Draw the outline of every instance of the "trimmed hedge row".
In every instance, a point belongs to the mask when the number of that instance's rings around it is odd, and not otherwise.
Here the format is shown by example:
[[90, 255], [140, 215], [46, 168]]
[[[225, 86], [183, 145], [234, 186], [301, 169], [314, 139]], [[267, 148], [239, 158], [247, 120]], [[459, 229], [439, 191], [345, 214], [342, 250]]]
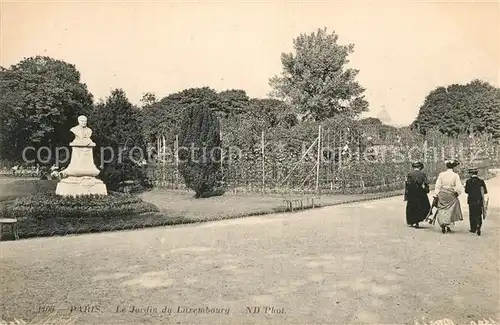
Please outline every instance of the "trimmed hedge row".
[[150, 203], [144, 202], [138, 197], [130, 195], [113, 194], [106, 196], [99, 196], [95, 195], [74, 197], [69, 197], [59, 196], [53, 193], [41, 193], [17, 199], [13, 202], [8, 211], [9, 216], [17, 219], [30, 218], [44, 219], [59, 218], [69, 219], [90, 218], [111, 219], [128, 215], [141, 213], [158, 211], [157, 207]]

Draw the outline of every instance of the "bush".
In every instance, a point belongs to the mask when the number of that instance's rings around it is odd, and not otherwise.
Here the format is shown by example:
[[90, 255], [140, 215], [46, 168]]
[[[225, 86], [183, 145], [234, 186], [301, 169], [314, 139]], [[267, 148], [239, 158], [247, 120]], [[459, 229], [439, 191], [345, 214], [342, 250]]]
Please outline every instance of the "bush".
[[99, 177], [106, 185], [108, 190], [113, 191], [121, 191], [123, 187], [123, 183], [126, 181], [134, 181], [134, 185], [135, 192], [151, 188], [152, 185], [145, 171], [139, 166], [131, 161], [125, 161], [122, 163], [118, 163], [111, 165], [106, 166], [100, 173]]
[[222, 176], [220, 163], [221, 155], [221, 150], [212, 150], [215, 148], [221, 148], [221, 144], [219, 123], [216, 117], [207, 105], [193, 104], [186, 111], [181, 126], [181, 132], [179, 138], [180, 147], [189, 148], [195, 147], [194, 153], [183, 150], [179, 152], [180, 163], [179, 170], [185, 181], [186, 186], [196, 192], [195, 198], [215, 196], [223, 195], [224, 191], [222, 184]]
[[148, 212], [157, 212], [158, 208], [152, 204], [143, 201], [138, 197], [132, 195], [118, 194], [113, 194], [106, 196], [99, 196], [95, 195], [89, 196], [67, 197], [57, 195], [53, 193], [42, 193], [16, 199], [5, 212], [11, 217], [22, 220], [27, 218], [32, 219], [91, 219], [106, 220], [115, 218], [122, 218], [131, 215]]

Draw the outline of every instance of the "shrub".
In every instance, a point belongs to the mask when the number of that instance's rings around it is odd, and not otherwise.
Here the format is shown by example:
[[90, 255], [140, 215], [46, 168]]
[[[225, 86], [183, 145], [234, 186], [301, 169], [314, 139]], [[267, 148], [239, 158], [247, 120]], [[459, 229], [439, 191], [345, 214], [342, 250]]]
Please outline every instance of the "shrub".
[[185, 150], [179, 152], [180, 163], [179, 170], [185, 181], [186, 186], [196, 192], [195, 198], [223, 195], [224, 191], [222, 187], [222, 176], [220, 163], [221, 151], [213, 148], [221, 148], [221, 144], [219, 123], [215, 115], [212, 113], [207, 105], [197, 104], [192, 104], [186, 111], [181, 126], [181, 132], [179, 136], [179, 143], [181, 147], [188, 148], [196, 148], [192, 153]]
[[117, 163], [110, 165], [104, 167], [99, 176], [99, 177], [107, 186], [108, 190], [113, 191], [119, 191], [122, 189], [124, 181], [134, 181], [135, 187], [135, 191], [142, 191], [140, 190], [148, 189], [152, 187], [151, 183], [145, 171], [139, 166], [133, 162], [128, 159], [121, 163]]
[[16, 199], [5, 211], [9, 217], [20, 219], [38, 219], [42, 220], [47, 219], [96, 219], [103, 220], [121, 218], [131, 215], [148, 212], [157, 212], [158, 208], [153, 204], [145, 202], [140, 198], [132, 195], [120, 194], [113, 194], [106, 196], [91, 195], [87, 196], [67, 197], [57, 195], [53, 193], [42, 193]]

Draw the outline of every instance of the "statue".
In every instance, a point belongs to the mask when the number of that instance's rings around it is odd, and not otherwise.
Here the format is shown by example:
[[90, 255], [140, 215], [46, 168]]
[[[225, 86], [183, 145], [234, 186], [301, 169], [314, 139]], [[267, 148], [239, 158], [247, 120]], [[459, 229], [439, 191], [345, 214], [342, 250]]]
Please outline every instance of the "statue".
[[78, 125], [70, 129], [70, 130], [75, 136], [75, 137], [74, 141], [70, 143], [70, 146], [74, 146], [95, 147], [95, 144], [90, 138], [92, 134], [92, 130], [88, 127], [87, 126], [87, 118], [83, 115], [78, 117]]
[[78, 116], [78, 125], [69, 130], [75, 135], [75, 139], [70, 144], [72, 151], [70, 163], [66, 169], [61, 172], [63, 178], [58, 184], [56, 190], [56, 194], [66, 196], [86, 195], [93, 194], [107, 195], [106, 185], [100, 180], [95, 178], [100, 172], [94, 164], [93, 155], [93, 148], [97, 145], [91, 140], [92, 130], [87, 125], [87, 118], [84, 116]]

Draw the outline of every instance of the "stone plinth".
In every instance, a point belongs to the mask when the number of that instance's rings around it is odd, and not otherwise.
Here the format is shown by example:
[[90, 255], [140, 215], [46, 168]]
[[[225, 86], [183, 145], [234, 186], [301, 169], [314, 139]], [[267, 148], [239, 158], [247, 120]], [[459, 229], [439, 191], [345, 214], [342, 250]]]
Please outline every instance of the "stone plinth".
[[94, 195], [107, 195], [107, 189], [105, 184], [100, 180], [94, 177], [89, 176], [85, 176], [77, 177], [71, 176], [61, 180], [57, 185], [56, 194], [66, 196]]
[[100, 172], [94, 164], [93, 157], [93, 149], [94, 143], [90, 146], [82, 146], [77, 144], [71, 143], [72, 149], [70, 164], [68, 166], [62, 173], [66, 176], [73, 176], [78, 177], [87, 176], [96, 177]]

